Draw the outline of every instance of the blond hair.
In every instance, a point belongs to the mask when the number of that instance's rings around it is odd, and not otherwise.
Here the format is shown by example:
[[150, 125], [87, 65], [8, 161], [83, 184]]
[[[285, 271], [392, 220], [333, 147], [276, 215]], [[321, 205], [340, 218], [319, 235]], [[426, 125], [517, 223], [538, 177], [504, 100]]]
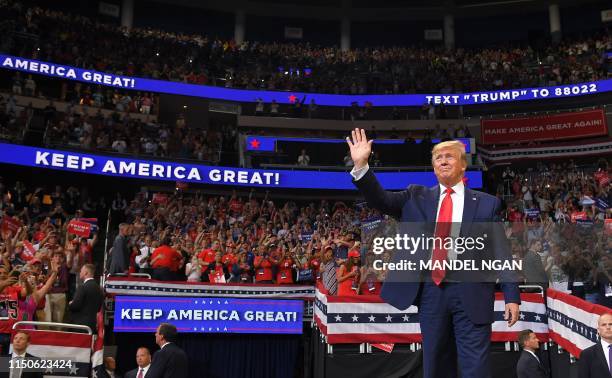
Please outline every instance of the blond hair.
[[455, 140], [445, 141], [437, 144], [433, 147], [432, 152], [432, 165], [433, 165], [435, 154], [441, 150], [447, 148], [455, 149], [460, 153], [460, 157], [463, 162], [467, 167], [468, 164], [465, 146], [462, 142]]

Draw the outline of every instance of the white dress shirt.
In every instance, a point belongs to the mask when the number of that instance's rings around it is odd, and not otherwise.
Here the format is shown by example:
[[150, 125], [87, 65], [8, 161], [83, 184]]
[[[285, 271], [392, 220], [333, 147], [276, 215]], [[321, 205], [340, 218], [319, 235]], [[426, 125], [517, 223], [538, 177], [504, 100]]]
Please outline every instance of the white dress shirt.
[[[454, 186], [452, 188], [454, 192], [451, 197], [453, 203], [452, 222], [455, 223], [461, 223], [462, 219], [464, 203], [465, 193], [465, 188], [462, 180]], [[369, 166], [367, 163], [365, 166], [359, 169], [353, 168], [350, 173], [354, 179], [356, 181], [360, 180], [367, 172], [369, 170]], [[436, 215], [436, 220], [438, 215], [442, 202], [446, 194], [444, 192], [447, 188], [439, 183], [440, 189], [440, 195]], [[455, 236], [452, 232], [451, 234]]]
[[539, 364], [540, 362], [540, 361], [536, 354], [532, 351], [531, 350], [523, 349], [527, 352], [533, 355], [533, 356], [538, 362]]
[[[454, 191], [451, 196], [453, 206], [452, 211], [452, 220], [453, 224], [451, 228], [450, 236], [454, 238], [460, 236], [460, 227], [462, 220], [465, 197], [465, 187], [463, 181], [460, 182], [451, 187]], [[365, 175], [369, 169], [369, 165], [367, 163], [365, 166], [359, 169], [353, 168], [350, 173], [356, 182], [359, 180]], [[436, 214], [436, 222], [442, 203], [442, 202], [446, 195], [445, 191], [446, 187], [439, 183], [440, 189], [440, 194]], [[448, 259], [456, 259], [456, 255], [453, 250], [448, 249]]]
[[611, 344], [607, 342], [602, 338], [600, 341], [601, 344], [603, 349], [604, 354], [608, 367], [609, 370], [611, 365], [609, 347]]
[[[22, 369], [18, 368], [12, 368], [14, 369], [10, 369], [10, 373], [9, 377], [12, 378], [20, 378], [22, 375]], [[23, 354], [16, 354], [14, 351], [11, 355], [11, 359], [22, 358], [20, 359], [25, 359], [26, 357], [26, 352], [23, 352]]]
[[144, 367], [145, 368], [138, 367], [136, 374], [136, 377], [138, 378], [140, 370], [142, 369], [143, 371], [142, 377], [146, 377], [146, 375], [151, 365], [150, 364]]

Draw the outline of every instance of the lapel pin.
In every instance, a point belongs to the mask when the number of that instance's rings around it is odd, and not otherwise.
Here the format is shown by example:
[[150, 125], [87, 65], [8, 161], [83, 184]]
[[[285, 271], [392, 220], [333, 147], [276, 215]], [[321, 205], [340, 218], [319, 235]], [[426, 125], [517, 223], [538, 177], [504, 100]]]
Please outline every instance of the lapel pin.
[[476, 197], [472, 197], [472, 200], [477, 200], [477, 198]]

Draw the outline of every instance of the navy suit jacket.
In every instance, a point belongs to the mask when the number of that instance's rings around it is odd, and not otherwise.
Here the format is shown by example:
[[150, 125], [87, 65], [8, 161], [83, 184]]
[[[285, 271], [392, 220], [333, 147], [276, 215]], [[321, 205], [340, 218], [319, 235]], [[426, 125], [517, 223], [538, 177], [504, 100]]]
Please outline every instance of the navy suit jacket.
[[[439, 185], [429, 188], [419, 185], [410, 185], [406, 190], [398, 192], [384, 191], [370, 168], [361, 179], [353, 182], [364, 196], [369, 206], [375, 208], [400, 220], [403, 224], [422, 229], [413, 229], [408, 233], [419, 235], [421, 230], [427, 235], [433, 235], [437, 214], [440, 191]], [[470, 236], [474, 231], [471, 226], [475, 224], [491, 226], [492, 240], [487, 240], [488, 252], [494, 259], [512, 260], [509, 244], [497, 215], [501, 205], [499, 199], [488, 194], [472, 190], [465, 187], [464, 204], [460, 236]], [[389, 270], [381, 292], [381, 298], [398, 309], [406, 309], [412, 305], [418, 305], [418, 298], [425, 272], [412, 272]], [[468, 316], [474, 324], [493, 323], [493, 313], [495, 285], [494, 281], [478, 282], [471, 280], [460, 280], [459, 285], [463, 285], [461, 301]], [[506, 303], [521, 303], [516, 272], [506, 270], [499, 272], [501, 285]], [[395, 253], [394, 262], [410, 254]]]
[[611, 378], [612, 376], [608, 367], [604, 351], [600, 342], [599, 342], [582, 351], [578, 362], [579, 368], [578, 378]]

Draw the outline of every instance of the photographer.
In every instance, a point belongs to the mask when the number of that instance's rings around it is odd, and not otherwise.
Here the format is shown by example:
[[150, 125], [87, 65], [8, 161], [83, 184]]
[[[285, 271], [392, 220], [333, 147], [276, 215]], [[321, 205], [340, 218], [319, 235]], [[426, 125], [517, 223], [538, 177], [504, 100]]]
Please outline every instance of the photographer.
[[286, 245], [284, 242], [281, 246], [281, 254], [278, 265], [278, 271], [276, 277], [276, 284], [294, 284], [293, 274], [296, 263], [295, 253], [288, 250]]
[[229, 282], [244, 283], [253, 283], [253, 267], [248, 261], [248, 257], [246, 252], [241, 252], [238, 256], [238, 261], [233, 265], [232, 272], [232, 276]]
[[[255, 282], [262, 284], [273, 284], [273, 268], [278, 265], [278, 261], [271, 257], [265, 246], [260, 245], [258, 249], [254, 260], [255, 276]], [[272, 244], [268, 247], [274, 247], [274, 244]]]
[[215, 256], [215, 261], [209, 264], [206, 270], [205, 274], [205, 278], [211, 283], [226, 283], [229, 278], [229, 273], [227, 268], [222, 261], [222, 252], [217, 252]]
[[360, 253], [356, 250], [349, 251], [347, 261], [342, 264], [338, 270], [337, 276], [338, 284], [338, 296], [353, 296], [359, 294], [360, 266]]

